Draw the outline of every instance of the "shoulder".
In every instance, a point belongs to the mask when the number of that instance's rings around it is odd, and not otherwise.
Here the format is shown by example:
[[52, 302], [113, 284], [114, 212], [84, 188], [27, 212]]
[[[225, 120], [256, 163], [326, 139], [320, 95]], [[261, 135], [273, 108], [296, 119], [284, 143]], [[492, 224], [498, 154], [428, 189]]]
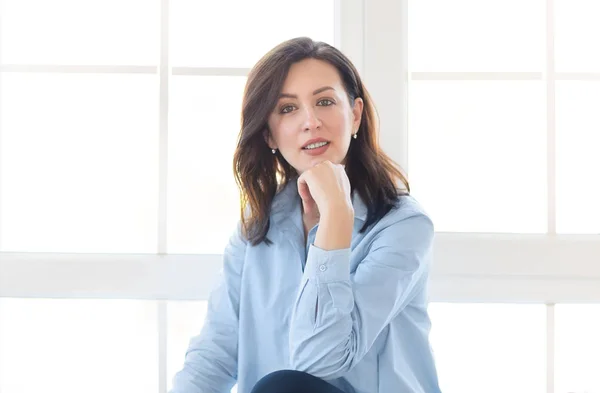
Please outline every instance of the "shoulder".
[[380, 220], [375, 223], [375, 227], [404, 226], [410, 223], [420, 223], [417, 225], [429, 226], [433, 231], [433, 222], [430, 216], [423, 206], [420, 204], [414, 196], [408, 194], [406, 195], [399, 195], [397, 198], [396, 203]]
[[422, 205], [411, 195], [403, 195], [398, 197], [396, 205], [372, 227], [371, 232], [381, 245], [381, 243], [404, 248], [411, 248], [423, 250], [430, 248], [434, 235], [435, 230], [433, 221]]

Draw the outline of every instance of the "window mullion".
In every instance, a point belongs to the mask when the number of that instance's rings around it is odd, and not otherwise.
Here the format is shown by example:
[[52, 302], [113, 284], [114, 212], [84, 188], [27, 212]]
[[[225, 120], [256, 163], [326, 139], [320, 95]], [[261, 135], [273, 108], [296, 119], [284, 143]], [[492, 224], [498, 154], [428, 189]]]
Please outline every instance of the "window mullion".
[[548, 227], [547, 230], [549, 234], [556, 234], [556, 126], [555, 103], [555, 62], [554, 39], [554, 0], [546, 0], [546, 65], [547, 109], [547, 216]]
[[[168, 136], [169, 74], [169, 0], [161, 0], [160, 21], [160, 51], [159, 76], [159, 175], [158, 222], [158, 247], [157, 251], [159, 255], [167, 255], [167, 214]], [[167, 317], [167, 302], [159, 299], [156, 303], [157, 308], [158, 350], [158, 393], [167, 393]], [[161, 274], [159, 280], [164, 280], [168, 278]]]

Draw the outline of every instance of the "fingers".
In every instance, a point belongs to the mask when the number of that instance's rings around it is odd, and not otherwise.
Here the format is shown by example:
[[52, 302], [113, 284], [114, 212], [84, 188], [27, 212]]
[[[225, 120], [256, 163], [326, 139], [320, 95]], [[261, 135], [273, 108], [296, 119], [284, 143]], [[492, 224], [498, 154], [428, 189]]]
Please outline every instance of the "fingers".
[[298, 180], [298, 192], [303, 201], [307, 201], [308, 202], [313, 200], [313, 199], [310, 193], [310, 190], [307, 183], [305, 179], [301, 176]]
[[348, 199], [348, 191], [350, 187], [346, 184], [348, 180], [345, 170], [345, 166], [328, 161], [323, 161], [304, 172], [298, 177], [297, 184], [298, 192], [302, 200], [304, 212], [308, 214], [318, 213], [320, 209], [327, 208], [322, 204], [326, 204], [332, 200], [336, 200], [341, 198]]
[[316, 207], [316, 203], [313, 198], [305, 178], [301, 175], [298, 180], [298, 192], [302, 200], [303, 206], [303, 211], [307, 214], [312, 214]]

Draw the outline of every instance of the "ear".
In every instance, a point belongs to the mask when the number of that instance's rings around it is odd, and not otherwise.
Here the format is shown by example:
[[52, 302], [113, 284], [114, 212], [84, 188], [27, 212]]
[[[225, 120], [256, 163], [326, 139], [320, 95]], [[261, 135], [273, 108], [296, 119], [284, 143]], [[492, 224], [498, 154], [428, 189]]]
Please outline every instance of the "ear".
[[266, 143], [270, 149], [277, 149], [277, 145], [274, 140], [270, 131], [267, 126], [263, 132], [263, 137]]
[[353, 132], [357, 131], [361, 123], [362, 116], [364, 104], [362, 98], [358, 97], [354, 100], [354, 104], [352, 110], [354, 119], [353, 120]]

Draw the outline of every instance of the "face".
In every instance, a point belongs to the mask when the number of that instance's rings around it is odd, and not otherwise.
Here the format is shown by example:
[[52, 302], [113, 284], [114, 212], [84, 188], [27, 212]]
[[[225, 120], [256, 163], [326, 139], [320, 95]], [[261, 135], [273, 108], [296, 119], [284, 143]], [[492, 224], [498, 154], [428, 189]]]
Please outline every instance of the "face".
[[305, 59], [291, 66], [278, 101], [268, 120], [269, 132], [267, 143], [271, 149], [278, 149], [284, 158], [299, 174], [323, 161], [328, 160], [337, 164], [344, 164], [352, 136], [359, 128], [364, 103], [361, 98], [356, 98], [351, 105], [337, 69], [329, 63], [314, 59]]

